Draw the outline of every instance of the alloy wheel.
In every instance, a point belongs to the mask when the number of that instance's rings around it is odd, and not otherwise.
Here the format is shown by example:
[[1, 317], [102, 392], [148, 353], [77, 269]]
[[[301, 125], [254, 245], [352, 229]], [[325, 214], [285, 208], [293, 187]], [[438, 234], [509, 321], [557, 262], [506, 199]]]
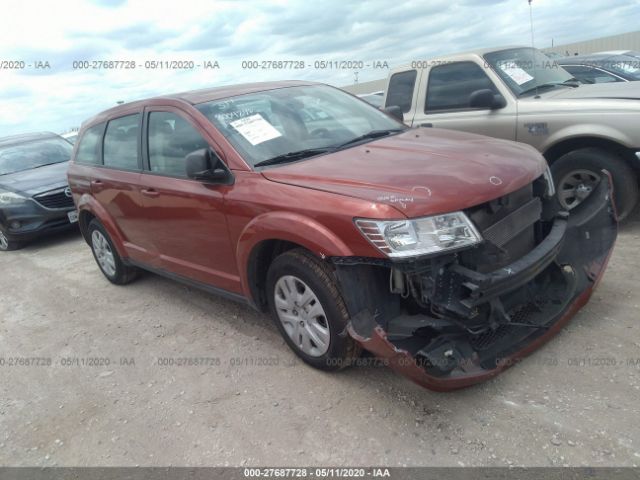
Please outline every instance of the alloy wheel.
[[600, 180], [600, 176], [594, 172], [589, 170], [580, 169], [571, 171], [560, 180], [557, 194], [559, 202], [564, 209], [571, 210], [584, 201], [591, 193]]
[[0, 250], [7, 250], [9, 247], [9, 243], [8, 239], [4, 233], [0, 229]]
[[116, 270], [115, 260], [113, 252], [108, 242], [102, 233], [98, 230], [94, 230], [92, 234], [92, 246], [97, 260], [102, 270], [107, 276], [111, 277], [115, 276]]

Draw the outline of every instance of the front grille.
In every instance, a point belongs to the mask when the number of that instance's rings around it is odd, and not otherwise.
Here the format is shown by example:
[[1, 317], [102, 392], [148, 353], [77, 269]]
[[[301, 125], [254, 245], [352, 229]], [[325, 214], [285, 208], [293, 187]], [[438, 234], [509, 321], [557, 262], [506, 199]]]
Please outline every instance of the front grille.
[[482, 231], [482, 235], [486, 240], [499, 247], [502, 247], [540, 219], [542, 209], [542, 205], [539, 198], [534, 198], [494, 224]]
[[534, 195], [534, 184], [529, 184], [516, 191], [494, 200], [465, 210], [468, 216], [481, 233], [485, 241], [480, 248], [460, 253], [461, 265], [481, 273], [488, 273], [514, 262], [532, 250], [536, 246], [535, 225], [540, 219], [542, 210], [542, 204], [540, 199]]
[[64, 188], [39, 194], [34, 196], [34, 200], [46, 208], [53, 209], [66, 209], [73, 208], [74, 206], [73, 198], [67, 195]]

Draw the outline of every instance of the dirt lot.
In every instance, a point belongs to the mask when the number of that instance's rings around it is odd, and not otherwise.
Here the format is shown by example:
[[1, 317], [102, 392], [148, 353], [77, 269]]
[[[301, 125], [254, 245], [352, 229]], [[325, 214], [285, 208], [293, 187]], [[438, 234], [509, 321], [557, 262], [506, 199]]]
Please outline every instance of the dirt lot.
[[[301, 364], [287, 348], [269, 319], [244, 307], [149, 274], [127, 287], [114, 287], [103, 278], [79, 234], [72, 233], [41, 241], [20, 251], [0, 254], [0, 465], [113, 465], [122, 466], [145, 465], [528, 465], [640, 465], [640, 293], [638, 289], [640, 215], [636, 214], [622, 229], [610, 267], [592, 301], [557, 338], [529, 358], [492, 381], [464, 391], [442, 394], [426, 391], [383, 367], [363, 366], [335, 374], [324, 374]], [[203, 364], [174, 366], [185, 358], [200, 358]]]

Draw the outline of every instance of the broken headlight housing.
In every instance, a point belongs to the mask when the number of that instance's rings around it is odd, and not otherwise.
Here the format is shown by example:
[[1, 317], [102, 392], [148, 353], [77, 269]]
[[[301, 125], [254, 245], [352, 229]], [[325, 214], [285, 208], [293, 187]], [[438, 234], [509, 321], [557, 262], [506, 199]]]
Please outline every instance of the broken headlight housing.
[[369, 219], [355, 219], [356, 225], [363, 235], [377, 248], [391, 258], [405, 258], [442, 252], [471, 246], [482, 242], [482, 237], [474, 225], [462, 211], [414, 219], [384, 221]]

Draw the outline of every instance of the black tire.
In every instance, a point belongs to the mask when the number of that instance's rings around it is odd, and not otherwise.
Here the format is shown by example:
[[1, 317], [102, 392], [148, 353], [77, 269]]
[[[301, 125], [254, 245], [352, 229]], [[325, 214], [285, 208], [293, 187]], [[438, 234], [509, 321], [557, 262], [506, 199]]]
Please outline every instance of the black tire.
[[13, 241], [15, 240], [9, 240], [5, 235], [4, 231], [0, 228], [0, 251], [10, 251], [17, 250], [23, 247], [24, 243]]
[[[338, 287], [328, 266], [304, 249], [295, 249], [284, 253], [276, 258], [270, 266], [267, 276], [267, 296], [271, 315], [277, 327], [290, 348], [305, 362], [315, 368], [326, 371], [335, 371], [351, 365], [360, 354], [361, 348], [349, 335], [346, 330], [349, 318], [346, 306]], [[312, 356], [302, 351], [290, 337], [279, 318], [275, 302], [276, 284], [281, 277], [293, 275], [303, 281], [312, 291], [318, 299], [325, 314], [326, 322], [329, 328], [329, 345], [327, 351], [319, 356]]]
[[[111, 239], [107, 232], [99, 221], [95, 219], [89, 223], [87, 230], [89, 242], [95, 260], [104, 276], [111, 282], [118, 285], [124, 285], [134, 280], [139, 274], [139, 269], [124, 264], [113, 244]], [[106, 271], [98, 257], [97, 248], [94, 244], [94, 232], [99, 232], [106, 241], [113, 257], [114, 269], [113, 273]]]
[[560, 192], [560, 183], [574, 171], [581, 170], [592, 172], [597, 176], [601, 176], [601, 170], [605, 169], [611, 174], [614, 188], [614, 195], [618, 216], [621, 221], [632, 211], [638, 200], [638, 180], [635, 172], [624, 160], [614, 153], [598, 148], [584, 148], [567, 153], [556, 160], [551, 167], [557, 192]]

